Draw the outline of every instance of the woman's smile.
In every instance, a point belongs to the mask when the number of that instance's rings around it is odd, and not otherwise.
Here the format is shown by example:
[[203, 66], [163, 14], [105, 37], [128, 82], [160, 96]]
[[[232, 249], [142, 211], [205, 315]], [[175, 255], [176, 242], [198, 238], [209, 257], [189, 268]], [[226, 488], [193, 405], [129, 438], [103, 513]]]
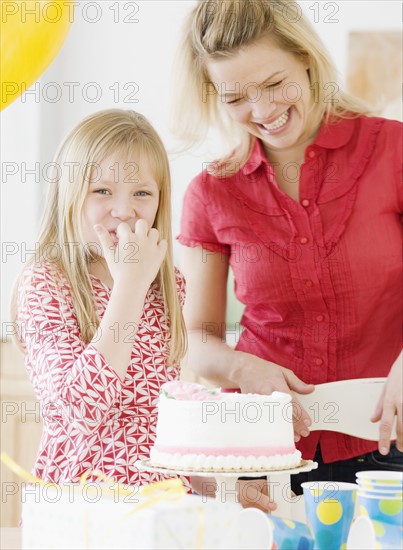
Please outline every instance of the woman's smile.
[[271, 39], [263, 38], [253, 44], [240, 49], [230, 56], [207, 62], [207, 69], [211, 80], [215, 86], [220, 100], [231, 118], [250, 133], [263, 141], [266, 149], [276, 151], [286, 151], [292, 158], [294, 149], [298, 150], [302, 144], [306, 145], [311, 140], [313, 141], [321, 122], [321, 113], [314, 101], [309, 76], [309, 64], [305, 58], [288, 52], [280, 48]]

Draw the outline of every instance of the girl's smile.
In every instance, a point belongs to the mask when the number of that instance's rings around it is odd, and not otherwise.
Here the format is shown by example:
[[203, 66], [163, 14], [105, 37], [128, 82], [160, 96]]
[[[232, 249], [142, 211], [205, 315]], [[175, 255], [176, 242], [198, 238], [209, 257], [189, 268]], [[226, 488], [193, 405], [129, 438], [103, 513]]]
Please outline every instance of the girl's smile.
[[100, 253], [100, 244], [93, 225], [102, 225], [107, 229], [114, 245], [118, 244], [119, 239], [117, 229], [120, 223], [125, 222], [134, 231], [136, 220], [141, 219], [146, 220], [149, 228], [153, 227], [159, 204], [159, 189], [147, 162], [142, 160], [138, 162], [128, 162], [125, 157], [112, 155], [99, 164], [95, 179], [91, 179], [82, 210], [83, 237], [86, 245], [96, 244], [96, 253]]

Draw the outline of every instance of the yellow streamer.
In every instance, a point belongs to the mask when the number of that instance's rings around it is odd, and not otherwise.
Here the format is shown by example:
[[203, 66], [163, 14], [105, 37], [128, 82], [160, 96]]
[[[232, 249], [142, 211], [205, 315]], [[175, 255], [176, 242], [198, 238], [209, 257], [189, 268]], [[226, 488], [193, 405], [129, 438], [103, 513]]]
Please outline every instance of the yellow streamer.
[[17, 475], [23, 479], [29, 481], [33, 483], [37, 483], [41, 485], [46, 485], [50, 486], [59, 487], [57, 484], [50, 482], [46, 482], [39, 478], [34, 476], [18, 465], [15, 461], [11, 459], [7, 453], [3, 452], [0, 455], [0, 460], [12, 471]]
[[[160, 490], [165, 491], [170, 498], [174, 493], [182, 495], [186, 494], [186, 490], [181, 480], [177, 478], [164, 480], [153, 484], [142, 486], [138, 494], [144, 496], [151, 495]], [[5, 451], [0, 454], [0, 459], [10, 470], [23, 479], [33, 483], [37, 483], [42, 486], [51, 486], [65, 490], [63, 487], [53, 482], [47, 482], [31, 474], [16, 463]], [[133, 488], [127, 490], [124, 485], [116, 482], [101, 471], [97, 470], [90, 470], [81, 475], [80, 480], [80, 485], [83, 486], [85, 485], [89, 476], [93, 475], [112, 485], [117, 485], [123, 495], [128, 496], [133, 494]], [[113, 490], [106, 487], [106, 492], [113, 495], [115, 494]]]
[[[128, 512], [122, 516], [120, 523], [126, 522], [132, 515], [161, 501], [174, 501], [182, 498], [186, 494], [186, 490], [182, 482], [179, 478], [173, 478], [140, 487], [139, 496], [148, 497], [145, 501], [135, 506]], [[51, 482], [47, 482], [31, 474], [20, 466], [6, 453], [3, 451], [0, 455], [0, 460], [12, 471], [24, 480], [39, 484], [43, 486], [53, 486], [59, 488], [63, 491], [65, 488], [57, 484]], [[80, 476], [80, 486], [85, 486], [89, 476], [93, 475], [100, 479], [113, 485], [116, 484], [123, 495], [129, 495], [133, 494], [133, 489], [126, 489], [124, 485], [117, 483], [102, 472], [98, 470], [89, 470]], [[196, 544], [197, 550], [203, 549], [203, 542], [205, 526], [205, 519], [204, 510], [199, 507], [197, 509], [199, 524]], [[90, 548], [88, 527], [85, 531], [85, 544], [86, 550]], [[116, 523], [114, 526], [105, 530], [104, 535], [107, 539], [111, 534], [112, 530], [116, 529]], [[106, 487], [106, 492], [110, 494], [115, 494], [113, 490]]]

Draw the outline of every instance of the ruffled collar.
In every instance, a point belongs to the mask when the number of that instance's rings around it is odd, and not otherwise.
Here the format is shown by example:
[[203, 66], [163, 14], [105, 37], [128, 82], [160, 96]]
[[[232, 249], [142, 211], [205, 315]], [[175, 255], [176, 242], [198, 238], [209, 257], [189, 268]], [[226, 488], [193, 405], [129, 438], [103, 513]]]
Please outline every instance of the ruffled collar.
[[[327, 123], [323, 122], [314, 142], [310, 147], [318, 146], [324, 149], [336, 149], [345, 146], [351, 139], [353, 135], [357, 119], [337, 119], [337, 122], [331, 122]], [[262, 163], [269, 164], [262, 143], [259, 139], [255, 140], [251, 153], [247, 161], [242, 168], [243, 174], [250, 175], [260, 167]]]

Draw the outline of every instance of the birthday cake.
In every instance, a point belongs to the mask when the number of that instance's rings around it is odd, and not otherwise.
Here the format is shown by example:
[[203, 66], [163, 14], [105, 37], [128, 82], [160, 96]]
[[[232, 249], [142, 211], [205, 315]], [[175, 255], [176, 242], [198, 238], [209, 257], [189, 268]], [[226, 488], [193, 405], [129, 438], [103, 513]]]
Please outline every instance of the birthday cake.
[[178, 470], [182, 469], [196, 471], [264, 471], [285, 469], [297, 467], [301, 464], [301, 453], [295, 448], [293, 430], [291, 395], [274, 391], [271, 395], [247, 394], [222, 392], [219, 388], [210, 390], [199, 384], [181, 381], [167, 383], [162, 386], [158, 407], [158, 415], [155, 443], [150, 452], [150, 460], [153, 465]]

